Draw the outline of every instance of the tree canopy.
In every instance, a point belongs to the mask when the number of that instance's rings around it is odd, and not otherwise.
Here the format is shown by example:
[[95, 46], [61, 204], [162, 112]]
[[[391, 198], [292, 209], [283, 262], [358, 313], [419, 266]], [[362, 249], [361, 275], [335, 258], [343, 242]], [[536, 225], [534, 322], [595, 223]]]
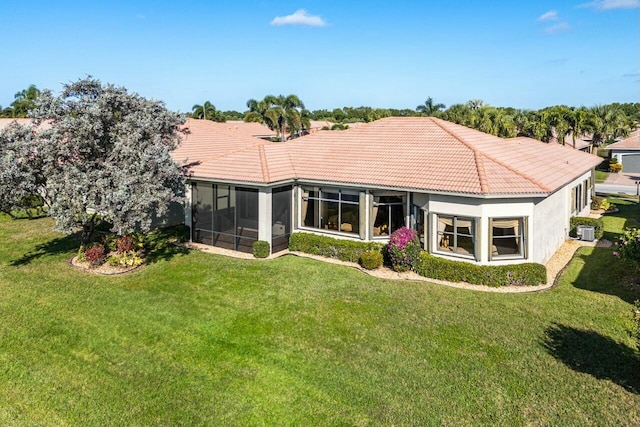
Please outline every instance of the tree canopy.
[[202, 105], [195, 104], [192, 109], [191, 117], [198, 119], [202, 119], [209, 120], [217, 122], [226, 122], [225, 114], [221, 111], [217, 110], [215, 106], [209, 101], [205, 101]]
[[0, 108], [0, 117], [15, 118], [27, 118], [29, 111], [35, 107], [35, 102], [40, 95], [40, 90], [33, 84], [27, 88], [20, 91], [15, 94], [14, 99], [10, 106], [4, 109]]
[[55, 220], [57, 230], [70, 232], [79, 227], [83, 228], [85, 241], [90, 237], [98, 221], [106, 221], [113, 225], [113, 231], [121, 234], [135, 231], [149, 231], [153, 219], [166, 213], [170, 202], [182, 200], [184, 189], [184, 177], [180, 166], [173, 161], [169, 153], [180, 143], [180, 126], [184, 121], [183, 117], [167, 110], [162, 102], [150, 100], [117, 87], [89, 77], [64, 86], [59, 96], [54, 96], [48, 89], [42, 92], [31, 113], [34, 122], [29, 126], [11, 125], [0, 133], [0, 164], [9, 167], [9, 172], [0, 174], [0, 208], [6, 211], [20, 202], [19, 198], [29, 194], [42, 196], [48, 212]]
[[286, 138], [286, 132], [288, 129], [290, 137], [295, 137], [301, 135], [310, 128], [310, 114], [305, 108], [304, 104], [296, 95], [278, 96], [268, 95], [262, 100], [251, 99], [247, 101], [247, 106], [249, 110], [245, 115], [244, 120], [248, 122], [256, 122], [263, 123], [271, 129], [276, 131], [279, 139], [283, 142]]

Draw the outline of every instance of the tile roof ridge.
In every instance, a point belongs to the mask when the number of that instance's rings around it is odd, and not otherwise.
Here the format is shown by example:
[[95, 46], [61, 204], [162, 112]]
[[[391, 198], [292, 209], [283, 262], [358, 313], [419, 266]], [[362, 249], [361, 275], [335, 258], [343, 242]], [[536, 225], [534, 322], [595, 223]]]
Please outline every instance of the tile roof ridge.
[[476, 165], [476, 168], [482, 193], [484, 194], [488, 193], [487, 179], [485, 171], [483, 162], [481, 158], [484, 155], [476, 147], [471, 144], [467, 142], [453, 131], [444, 126], [440, 121], [440, 120], [434, 117], [428, 117], [428, 119], [465, 146], [473, 152]]
[[[476, 156], [476, 162], [482, 190], [485, 191], [486, 181], [486, 175], [484, 175], [484, 165], [481, 166], [478, 156], [481, 156], [503, 167], [521, 177], [525, 179], [546, 192], [552, 191], [552, 189], [537, 180], [501, 161], [480, 151], [478, 148], [465, 141], [452, 130], [445, 126], [441, 122], [450, 123], [443, 120], [431, 117], [432, 121], [463, 144], [473, 150]], [[515, 140], [519, 137], [506, 139], [505, 143], [509, 140]], [[493, 135], [487, 134], [496, 138], [500, 138]]]
[[264, 149], [264, 144], [260, 144], [258, 147], [262, 171], [262, 175], [264, 182], [270, 182], [269, 170], [267, 161]]

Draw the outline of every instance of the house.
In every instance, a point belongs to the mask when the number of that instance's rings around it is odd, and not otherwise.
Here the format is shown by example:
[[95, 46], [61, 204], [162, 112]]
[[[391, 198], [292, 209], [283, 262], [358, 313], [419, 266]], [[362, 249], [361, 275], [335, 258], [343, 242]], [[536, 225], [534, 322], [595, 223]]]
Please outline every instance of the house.
[[626, 173], [640, 173], [640, 128], [630, 133], [628, 137], [622, 140], [609, 145], [605, 149], [609, 150], [611, 158], [617, 158], [618, 161], [623, 167], [622, 171]]
[[185, 211], [185, 223], [190, 226], [194, 242], [248, 252], [256, 240], [268, 240], [274, 252], [287, 248], [290, 233], [302, 231], [361, 241], [387, 241], [391, 232], [404, 225], [417, 230], [424, 249], [438, 256], [481, 264], [499, 264], [529, 262], [545, 263], [568, 237], [570, 216], [588, 214], [593, 186], [593, 169], [602, 159], [583, 152], [526, 138], [503, 139], [432, 117], [396, 117], [383, 119], [343, 131], [322, 131], [285, 142], [266, 141], [220, 123], [190, 119], [185, 126], [190, 130], [174, 154], [175, 159], [188, 165], [188, 201]]
[[593, 152], [592, 151], [593, 144], [592, 140], [591, 135], [587, 134], [581, 134], [576, 137], [575, 142], [575, 146], [574, 148], [573, 132], [568, 132], [562, 141], [558, 140], [555, 129], [552, 129], [552, 135], [549, 139], [549, 144], [558, 144], [577, 149], [589, 153]]

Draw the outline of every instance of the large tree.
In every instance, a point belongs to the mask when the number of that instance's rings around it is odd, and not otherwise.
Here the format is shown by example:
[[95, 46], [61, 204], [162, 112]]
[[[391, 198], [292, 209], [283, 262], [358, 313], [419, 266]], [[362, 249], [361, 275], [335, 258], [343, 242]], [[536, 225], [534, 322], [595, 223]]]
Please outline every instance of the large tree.
[[24, 126], [15, 122], [0, 131], [0, 211], [12, 216], [15, 212], [24, 210], [29, 214], [34, 201], [38, 201], [38, 205], [44, 202], [42, 196], [46, 179], [42, 162], [42, 158], [39, 154], [38, 135], [32, 127]]
[[[2, 152], [2, 162], [35, 162], [39, 167], [43, 180], [33, 176], [34, 171], [27, 169], [12, 175], [15, 182], [24, 179], [34, 184], [28, 190], [43, 197], [48, 208], [48, 212], [56, 221], [56, 228], [69, 233], [81, 226], [85, 242], [90, 239], [98, 222], [105, 221], [113, 225], [113, 232], [126, 233], [136, 230], [145, 232], [149, 230], [153, 219], [166, 213], [170, 202], [183, 200], [184, 178], [181, 167], [172, 159], [170, 153], [180, 143], [180, 126], [184, 121], [183, 117], [167, 110], [162, 102], [149, 100], [118, 87], [88, 77], [65, 86], [57, 98], [48, 90], [43, 91], [32, 111], [33, 123], [29, 131], [33, 138], [21, 138], [32, 149], [27, 150], [25, 146], [15, 147], [20, 138], [11, 135], [25, 131], [14, 127], [9, 139], [14, 142], [14, 150]], [[6, 198], [13, 187], [2, 185], [0, 199]]]

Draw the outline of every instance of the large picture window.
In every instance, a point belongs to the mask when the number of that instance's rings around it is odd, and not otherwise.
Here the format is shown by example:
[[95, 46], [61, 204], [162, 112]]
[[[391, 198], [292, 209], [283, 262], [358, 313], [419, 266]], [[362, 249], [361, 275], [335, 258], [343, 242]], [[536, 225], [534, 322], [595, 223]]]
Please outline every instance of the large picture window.
[[315, 228], [353, 234], [358, 234], [360, 225], [359, 202], [359, 197], [358, 193], [345, 190], [336, 189], [303, 188], [301, 212], [302, 224], [304, 227]]
[[454, 253], [458, 255], [475, 259], [475, 232], [476, 230], [474, 218], [469, 218], [453, 216], [437, 215], [437, 225], [438, 229], [437, 236], [437, 250], [440, 252]]
[[372, 213], [373, 225], [372, 234], [374, 238], [379, 237], [387, 237], [395, 230], [405, 225], [406, 207], [405, 197], [398, 195], [374, 196], [373, 211]]
[[490, 238], [490, 259], [495, 259], [506, 258], [510, 259], [515, 258], [526, 258], [526, 218], [491, 218], [489, 222]]

